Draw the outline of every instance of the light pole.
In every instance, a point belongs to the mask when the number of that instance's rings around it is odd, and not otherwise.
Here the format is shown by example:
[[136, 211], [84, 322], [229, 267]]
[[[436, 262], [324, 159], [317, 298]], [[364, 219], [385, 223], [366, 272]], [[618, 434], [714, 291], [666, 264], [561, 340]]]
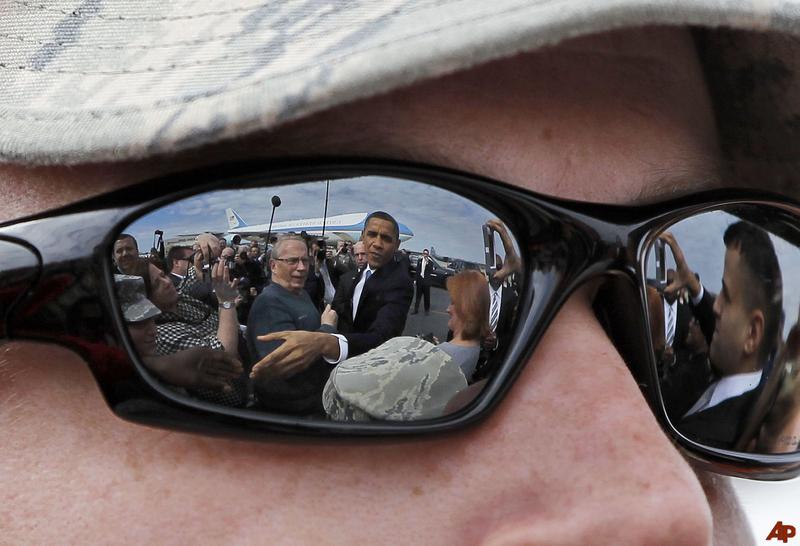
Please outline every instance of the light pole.
[[271, 230], [274, 217], [275, 209], [281, 205], [281, 200], [279, 196], [275, 195], [271, 198], [272, 207], [272, 211], [270, 219], [267, 237], [266, 244], [267, 249], [270, 243], [271, 235]]

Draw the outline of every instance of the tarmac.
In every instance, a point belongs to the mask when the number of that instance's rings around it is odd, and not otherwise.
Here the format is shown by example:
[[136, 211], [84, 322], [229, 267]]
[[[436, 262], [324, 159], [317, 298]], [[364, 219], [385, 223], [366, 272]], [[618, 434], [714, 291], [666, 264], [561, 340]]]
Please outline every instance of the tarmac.
[[424, 299], [420, 302], [419, 313], [415, 315], [411, 314], [414, 308], [414, 302], [410, 307], [403, 335], [408, 336], [425, 335], [431, 333], [438, 338], [439, 342], [443, 342], [447, 340], [447, 335], [448, 329], [447, 324], [449, 317], [446, 310], [450, 302], [449, 296], [446, 290], [435, 287], [431, 287], [431, 301], [430, 314], [426, 316], [424, 310]]

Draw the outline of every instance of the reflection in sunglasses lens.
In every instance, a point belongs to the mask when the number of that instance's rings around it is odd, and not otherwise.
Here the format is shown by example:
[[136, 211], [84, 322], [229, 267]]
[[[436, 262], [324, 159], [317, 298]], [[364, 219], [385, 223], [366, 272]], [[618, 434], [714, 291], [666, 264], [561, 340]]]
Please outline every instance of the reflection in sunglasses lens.
[[[142, 256], [125, 262], [115, 259], [117, 291], [133, 345], [153, 377], [178, 393], [205, 402], [257, 411], [336, 421], [413, 421], [451, 414], [474, 400], [498, 367], [513, 337], [524, 268], [518, 244], [507, 226], [493, 211], [451, 192], [427, 184], [378, 176], [363, 177], [202, 194], [171, 204], [142, 217], [126, 228], [132, 248], [155, 230], [163, 231], [167, 259], [160, 265]], [[537, 258], [543, 267], [559, 254], [555, 246], [544, 243]], [[223, 259], [228, 268], [212, 267]]]
[[[652, 344], [660, 388], [668, 415], [674, 426], [689, 439], [713, 447], [766, 454], [796, 452], [800, 433], [800, 391], [797, 384], [798, 330], [799, 299], [791, 281], [800, 271], [800, 254], [797, 235], [784, 221], [766, 222], [763, 209], [753, 205], [729, 207], [689, 217], [669, 226], [650, 247], [645, 265], [646, 293]], [[769, 217], [779, 218], [777, 211]]]

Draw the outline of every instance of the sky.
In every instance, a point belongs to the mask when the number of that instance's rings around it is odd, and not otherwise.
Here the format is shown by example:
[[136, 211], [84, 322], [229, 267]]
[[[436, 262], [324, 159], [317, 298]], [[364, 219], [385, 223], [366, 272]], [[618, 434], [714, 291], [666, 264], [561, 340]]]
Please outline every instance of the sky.
[[[421, 183], [374, 176], [331, 180], [328, 204], [328, 216], [357, 212], [385, 211], [413, 231], [414, 237], [403, 243], [400, 247], [417, 252], [434, 246], [437, 254], [482, 263], [484, 259], [481, 225], [495, 216], [488, 210], [451, 192]], [[163, 229], [165, 241], [178, 235], [209, 231], [222, 234], [228, 230], [225, 208], [232, 208], [249, 224], [269, 223], [272, 208], [271, 199], [273, 195], [280, 196], [282, 203], [275, 211], [274, 222], [319, 217], [323, 217], [325, 200], [325, 182], [311, 182], [288, 186], [277, 186], [258, 189], [216, 191], [192, 197], [154, 211], [132, 224], [126, 231], [136, 238], [141, 251], [145, 252], [152, 245], [154, 229]], [[499, 254], [504, 255], [498, 238], [494, 245]]]
[[[722, 211], [714, 211], [689, 218], [669, 227], [679, 244], [691, 269], [699, 274], [704, 288], [717, 295], [720, 291], [724, 264], [725, 247], [723, 241], [723, 234], [729, 225], [741, 219]], [[785, 316], [784, 331], [784, 338], [793, 325], [798, 322], [798, 310], [800, 306], [800, 291], [794, 290], [793, 279], [800, 275], [800, 250], [780, 237], [770, 234], [780, 266], [783, 282], [783, 304]], [[648, 278], [655, 278], [655, 269], [652, 252], [649, 252], [646, 274]], [[671, 252], [667, 249], [667, 267], [675, 269], [675, 264]]]

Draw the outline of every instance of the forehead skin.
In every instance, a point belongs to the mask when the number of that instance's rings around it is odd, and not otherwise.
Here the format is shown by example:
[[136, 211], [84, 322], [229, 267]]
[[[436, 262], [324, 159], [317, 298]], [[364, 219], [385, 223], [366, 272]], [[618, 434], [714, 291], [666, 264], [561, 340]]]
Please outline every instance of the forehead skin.
[[[62, 349], [22, 343], [3, 346], [0, 423], [6, 439], [0, 446], [4, 489], [13, 498], [14, 518], [5, 517], [4, 534], [11, 542], [96, 542], [112, 529], [121, 542], [164, 540], [166, 530], [181, 529], [183, 534], [215, 543], [253, 543], [270, 536], [277, 543], [395, 543], [407, 534], [410, 521], [429, 544], [707, 544], [712, 534], [718, 544], [749, 543], [746, 525], [721, 477], [694, 473], [660, 429], [631, 376], [591, 312], [591, 291], [584, 287], [566, 302], [502, 404], [482, 424], [454, 435], [419, 442], [315, 445], [231, 441], [163, 431], [125, 423], [109, 413], [84, 362]], [[626, 202], [706, 188], [717, 179], [717, 150], [710, 107], [687, 32], [650, 29], [573, 41], [556, 49], [513, 58], [331, 111], [280, 130], [165, 161], [68, 169], [8, 167], [0, 173], [0, 190], [22, 197], [2, 204], [5, 219], [40, 210], [153, 175], [158, 169], [177, 170], [209, 161], [263, 155], [342, 154], [413, 160], [472, 171], [541, 192], [593, 201]], [[119, 513], [126, 513], [125, 526], [114, 525]]]
[[280, 253], [276, 253], [276, 258], [302, 257], [308, 255], [308, 251], [306, 245], [300, 241], [294, 240], [290, 240], [281, 244], [277, 249]]

